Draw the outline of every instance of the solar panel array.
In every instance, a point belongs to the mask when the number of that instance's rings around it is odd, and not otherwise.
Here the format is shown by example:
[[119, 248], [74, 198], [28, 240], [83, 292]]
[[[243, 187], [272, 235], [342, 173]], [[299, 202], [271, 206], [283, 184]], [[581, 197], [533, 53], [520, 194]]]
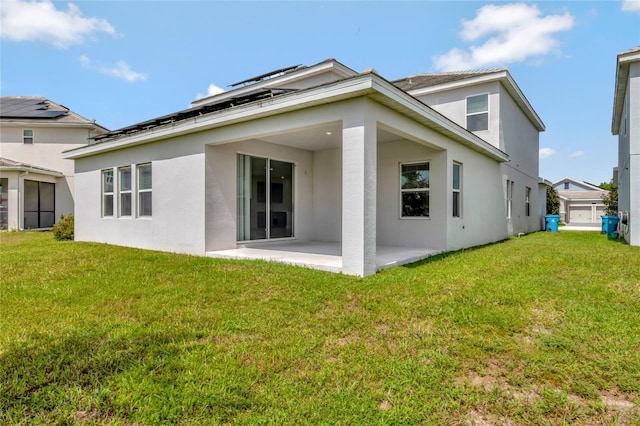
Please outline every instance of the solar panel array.
[[65, 109], [52, 109], [50, 104], [43, 98], [20, 98], [2, 97], [0, 100], [0, 117], [5, 118], [36, 118], [53, 119], [67, 114], [69, 112]]

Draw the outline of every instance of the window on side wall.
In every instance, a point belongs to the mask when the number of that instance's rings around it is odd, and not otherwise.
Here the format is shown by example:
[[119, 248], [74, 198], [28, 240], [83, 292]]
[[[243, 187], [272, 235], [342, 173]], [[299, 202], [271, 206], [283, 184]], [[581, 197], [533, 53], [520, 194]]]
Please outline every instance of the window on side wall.
[[136, 165], [137, 173], [138, 213], [138, 217], [152, 217], [152, 165], [150, 163]]
[[530, 204], [531, 188], [527, 187], [526, 186], [525, 193], [525, 208], [526, 216], [530, 216]]
[[119, 216], [124, 217], [130, 217], [132, 214], [132, 185], [131, 166], [127, 166], [118, 168], [119, 197]]
[[489, 129], [488, 123], [489, 123], [488, 117], [489, 113], [488, 100], [488, 94], [479, 94], [481, 95], [470, 96], [466, 98], [466, 116], [467, 130], [471, 131], [471, 132], [487, 130]]
[[462, 217], [462, 196], [461, 192], [462, 178], [462, 164], [455, 162], [453, 164], [453, 171], [452, 194], [452, 216], [458, 218]]
[[105, 170], [102, 170], [102, 217], [112, 217], [114, 210], [114, 184], [113, 180], [114, 174], [113, 169], [109, 169]]
[[513, 194], [514, 182], [510, 180], [506, 180], [506, 204], [507, 218], [511, 218], [512, 216], [512, 209], [513, 205], [512, 201]]
[[33, 130], [25, 130], [27, 129], [23, 130], [23, 143], [26, 144], [33, 144], [34, 140], [34, 134]]
[[419, 163], [405, 163], [401, 164], [400, 188], [401, 198], [401, 218], [407, 218], [415, 217], [422, 218], [429, 217], [429, 162], [421, 162]]

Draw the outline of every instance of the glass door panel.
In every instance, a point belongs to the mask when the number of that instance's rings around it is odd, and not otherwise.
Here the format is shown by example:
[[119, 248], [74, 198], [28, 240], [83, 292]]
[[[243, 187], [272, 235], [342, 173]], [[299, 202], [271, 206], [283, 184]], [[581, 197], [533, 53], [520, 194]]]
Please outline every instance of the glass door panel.
[[239, 154], [237, 160], [237, 241], [261, 240], [275, 238], [293, 237], [293, 163], [279, 161]]
[[293, 164], [275, 160], [270, 160], [270, 238], [281, 238], [293, 236]]

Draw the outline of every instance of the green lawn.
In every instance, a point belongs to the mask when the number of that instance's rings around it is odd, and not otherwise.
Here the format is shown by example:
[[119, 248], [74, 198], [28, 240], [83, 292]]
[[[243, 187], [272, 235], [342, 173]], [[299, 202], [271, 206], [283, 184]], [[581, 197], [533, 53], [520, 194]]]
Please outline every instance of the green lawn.
[[565, 424], [640, 424], [640, 250], [594, 233], [538, 233], [479, 248], [441, 255], [406, 267], [394, 268], [364, 279], [257, 261], [237, 261], [192, 257], [96, 244], [54, 241], [51, 233], [1, 233], [0, 243], [0, 423], [5, 424], [350, 424], [516, 425]]

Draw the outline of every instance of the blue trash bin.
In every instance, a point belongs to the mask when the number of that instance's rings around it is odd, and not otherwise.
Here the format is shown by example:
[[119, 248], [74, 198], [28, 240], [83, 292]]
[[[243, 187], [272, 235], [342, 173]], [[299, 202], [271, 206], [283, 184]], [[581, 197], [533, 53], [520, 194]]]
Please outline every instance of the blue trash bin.
[[558, 227], [560, 219], [560, 216], [556, 214], [557, 215], [545, 215], [545, 228], [547, 231], [554, 232], [558, 232]]
[[601, 216], [602, 220], [602, 233], [608, 235], [606, 236], [612, 237], [615, 232], [616, 232], [619, 219], [619, 216]]

